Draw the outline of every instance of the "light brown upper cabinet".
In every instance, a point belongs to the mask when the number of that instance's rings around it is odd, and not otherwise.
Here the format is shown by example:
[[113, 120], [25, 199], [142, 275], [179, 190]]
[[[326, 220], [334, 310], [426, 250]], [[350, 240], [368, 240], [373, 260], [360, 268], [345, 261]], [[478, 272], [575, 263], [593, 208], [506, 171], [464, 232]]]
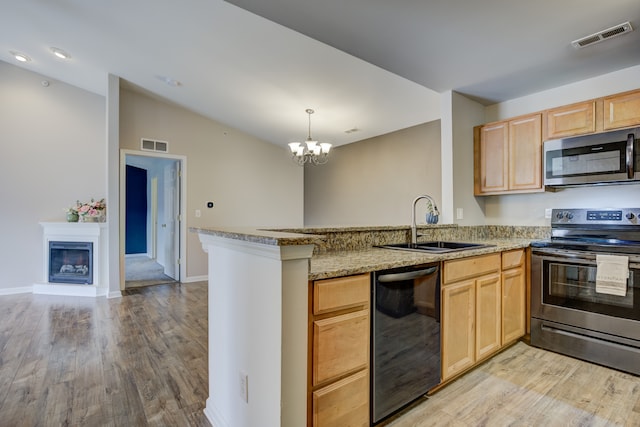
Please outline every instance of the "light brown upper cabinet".
[[603, 98], [603, 126], [604, 130], [609, 130], [633, 126], [640, 125], [640, 90], [627, 92]]
[[474, 128], [474, 195], [483, 195], [543, 191], [542, 180], [542, 114], [538, 113], [505, 121], [492, 123]]
[[546, 111], [546, 135], [545, 140], [571, 136], [596, 132], [596, 100], [589, 101], [551, 109]]
[[544, 111], [544, 134], [545, 140], [595, 133], [611, 130], [640, 125], [640, 90], [634, 90], [578, 103], [551, 109]]

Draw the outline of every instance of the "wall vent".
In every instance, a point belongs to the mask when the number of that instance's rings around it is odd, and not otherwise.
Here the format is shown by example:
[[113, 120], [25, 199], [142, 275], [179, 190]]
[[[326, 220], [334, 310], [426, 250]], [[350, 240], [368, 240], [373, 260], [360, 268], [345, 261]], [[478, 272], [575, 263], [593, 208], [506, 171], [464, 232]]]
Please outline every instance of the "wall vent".
[[582, 48], [588, 46], [613, 38], [627, 33], [633, 31], [633, 27], [631, 26], [630, 22], [626, 22], [616, 26], [606, 29], [580, 39], [572, 41], [571, 44], [576, 48]]
[[168, 152], [168, 142], [164, 141], [160, 141], [143, 138], [141, 140], [141, 150], [146, 151], [152, 151], [166, 153]]

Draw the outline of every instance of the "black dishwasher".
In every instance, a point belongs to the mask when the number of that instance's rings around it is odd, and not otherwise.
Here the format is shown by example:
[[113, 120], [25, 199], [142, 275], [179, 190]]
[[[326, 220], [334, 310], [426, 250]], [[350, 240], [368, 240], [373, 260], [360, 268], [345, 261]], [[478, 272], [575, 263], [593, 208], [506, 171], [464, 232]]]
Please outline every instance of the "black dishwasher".
[[440, 356], [440, 286], [439, 263], [435, 263], [374, 272], [372, 285], [371, 384], [371, 419], [374, 424], [424, 395], [430, 389], [439, 384], [441, 375]]

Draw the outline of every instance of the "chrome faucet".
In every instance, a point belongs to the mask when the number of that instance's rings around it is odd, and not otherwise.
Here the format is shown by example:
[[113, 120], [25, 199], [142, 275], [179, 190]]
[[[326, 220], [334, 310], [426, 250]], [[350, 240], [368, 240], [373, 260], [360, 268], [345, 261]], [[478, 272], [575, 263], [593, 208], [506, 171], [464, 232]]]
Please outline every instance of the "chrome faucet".
[[428, 200], [433, 207], [434, 215], [439, 215], [438, 209], [436, 204], [433, 198], [427, 195], [422, 195], [415, 198], [412, 205], [412, 210], [411, 233], [411, 244], [415, 246], [417, 243], [417, 237], [418, 237], [416, 225], [416, 204], [420, 199], [424, 199]]

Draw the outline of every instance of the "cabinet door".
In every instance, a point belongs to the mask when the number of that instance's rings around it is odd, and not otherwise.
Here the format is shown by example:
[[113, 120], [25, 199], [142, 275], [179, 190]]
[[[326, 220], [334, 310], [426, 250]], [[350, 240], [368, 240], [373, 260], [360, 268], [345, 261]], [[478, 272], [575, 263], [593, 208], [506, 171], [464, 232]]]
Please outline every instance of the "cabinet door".
[[596, 123], [595, 114], [596, 104], [594, 100], [570, 105], [552, 109], [546, 112], [546, 139], [551, 139], [591, 133], [596, 132]]
[[486, 357], [499, 350], [501, 346], [501, 285], [500, 274], [493, 274], [476, 279], [476, 308], [475, 359], [478, 361]]
[[525, 267], [518, 267], [503, 271], [502, 276], [502, 343], [506, 344], [525, 335], [525, 297], [526, 288]]
[[501, 191], [506, 191], [508, 187], [508, 129], [507, 122], [502, 122], [483, 126], [480, 131], [480, 139], [476, 155], [478, 159], [479, 178], [479, 191], [483, 193]]
[[475, 280], [469, 280], [442, 287], [442, 376], [444, 380], [473, 365], [475, 357], [474, 344], [475, 340], [474, 331], [475, 309]]
[[314, 427], [369, 427], [369, 370], [364, 370], [313, 392], [312, 401], [312, 418]]
[[634, 126], [640, 124], [640, 90], [612, 96], [604, 98], [604, 124], [603, 126], [605, 130]]
[[368, 309], [314, 321], [313, 326], [313, 358], [312, 362], [313, 370], [313, 386], [317, 385], [353, 371], [367, 367], [369, 358], [369, 320]]
[[542, 189], [542, 149], [541, 126], [541, 113], [523, 118], [513, 120], [509, 122], [509, 186], [509, 190], [523, 190]]

